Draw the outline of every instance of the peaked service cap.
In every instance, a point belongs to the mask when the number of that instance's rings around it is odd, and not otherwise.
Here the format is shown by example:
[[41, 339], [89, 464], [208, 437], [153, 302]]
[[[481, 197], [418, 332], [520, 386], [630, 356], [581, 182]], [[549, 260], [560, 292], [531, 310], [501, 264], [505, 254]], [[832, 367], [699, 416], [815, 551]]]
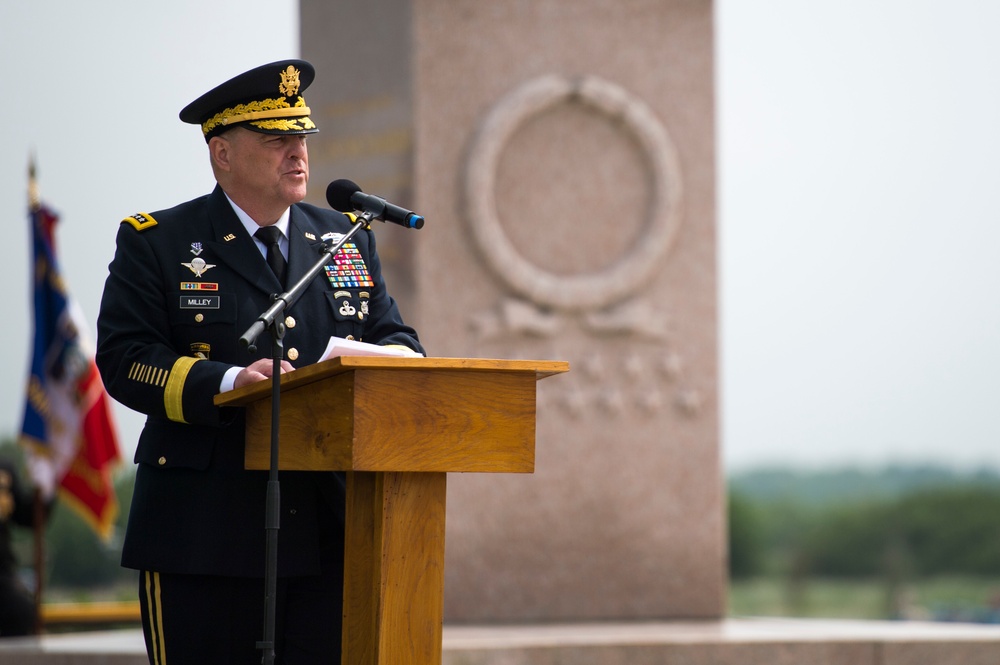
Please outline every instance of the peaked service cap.
[[319, 131], [309, 117], [311, 112], [300, 93], [311, 84], [315, 76], [315, 69], [309, 62], [293, 59], [275, 62], [257, 67], [232, 78], [207, 92], [181, 110], [179, 117], [184, 123], [200, 124], [206, 141], [232, 127], [238, 125], [257, 132], [269, 134], [310, 134]]

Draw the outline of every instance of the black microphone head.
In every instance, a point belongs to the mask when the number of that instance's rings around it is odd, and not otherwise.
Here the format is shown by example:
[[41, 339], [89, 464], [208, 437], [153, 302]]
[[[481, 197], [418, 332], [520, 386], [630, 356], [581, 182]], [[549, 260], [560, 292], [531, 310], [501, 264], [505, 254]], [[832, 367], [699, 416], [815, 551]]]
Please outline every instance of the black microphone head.
[[326, 193], [326, 197], [330, 206], [336, 210], [342, 212], [349, 212], [354, 210], [351, 198], [355, 193], [363, 191], [356, 183], [346, 179], [339, 179], [329, 183]]

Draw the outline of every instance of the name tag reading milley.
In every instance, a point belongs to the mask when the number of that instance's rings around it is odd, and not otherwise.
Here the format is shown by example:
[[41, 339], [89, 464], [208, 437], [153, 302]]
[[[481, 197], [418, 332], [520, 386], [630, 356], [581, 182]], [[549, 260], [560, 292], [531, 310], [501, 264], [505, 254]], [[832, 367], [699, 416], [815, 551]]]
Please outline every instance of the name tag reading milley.
[[195, 296], [190, 296], [182, 295], [180, 298], [180, 309], [220, 309], [220, 296], [216, 295], [212, 296], [201, 295]]

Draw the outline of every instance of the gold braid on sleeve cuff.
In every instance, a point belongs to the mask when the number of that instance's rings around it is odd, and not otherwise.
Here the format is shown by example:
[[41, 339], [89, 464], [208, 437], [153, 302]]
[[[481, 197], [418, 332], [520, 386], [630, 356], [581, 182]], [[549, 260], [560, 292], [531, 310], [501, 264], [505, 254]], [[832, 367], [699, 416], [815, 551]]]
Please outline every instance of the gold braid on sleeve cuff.
[[167, 417], [172, 421], [183, 423], [187, 423], [183, 416], [183, 392], [188, 374], [194, 363], [202, 359], [190, 357], [179, 357], [171, 369], [164, 391], [164, 402]]

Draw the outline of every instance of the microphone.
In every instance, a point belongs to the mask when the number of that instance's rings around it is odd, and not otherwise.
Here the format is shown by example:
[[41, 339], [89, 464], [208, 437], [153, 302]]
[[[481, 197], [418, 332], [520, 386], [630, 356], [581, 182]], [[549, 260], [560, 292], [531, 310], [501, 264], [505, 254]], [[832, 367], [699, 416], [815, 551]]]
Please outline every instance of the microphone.
[[346, 179], [338, 179], [329, 184], [326, 194], [327, 200], [331, 207], [340, 212], [347, 212], [355, 210], [371, 213], [375, 218], [387, 222], [391, 222], [409, 228], [421, 229], [424, 224], [424, 218], [416, 213], [388, 202], [380, 197], [362, 192], [360, 187], [355, 183]]

